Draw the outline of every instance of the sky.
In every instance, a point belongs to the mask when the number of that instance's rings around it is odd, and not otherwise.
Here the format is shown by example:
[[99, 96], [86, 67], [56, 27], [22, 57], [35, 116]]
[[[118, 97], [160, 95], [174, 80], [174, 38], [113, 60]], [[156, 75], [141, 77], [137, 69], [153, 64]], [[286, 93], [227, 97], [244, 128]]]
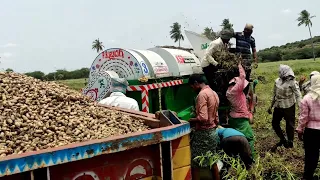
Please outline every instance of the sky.
[[[208, 0], [162, 0], [158, 1], [150, 0], [124, 0], [120, 1], [104, 0], [0, 0], [0, 69], [11, 68], [15, 71], [22, 73], [39, 70], [46, 73], [61, 69], [73, 70], [90, 66], [98, 53], [92, 50], [92, 42], [98, 38], [103, 42], [105, 48], [116, 48], [147, 49], [159, 45], [179, 45], [171, 40], [169, 35], [170, 27], [174, 22], [180, 23], [183, 29], [201, 33], [206, 26], [211, 27], [216, 31], [222, 30], [220, 25], [223, 19], [229, 18], [234, 27], [235, 31], [242, 31], [246, 23], [254, 24], [254, 34], [257, 48], [260, 49], [308, 38], [309, 34], [308, 29], [304, 27], [297, 27], [297, 18], [300, 11], [305, 9], [315, 16], [312, 29], [313, 35], [320, 35], [320, 0], [241, 0], [230, 0], [226, 1]], [[186, 38], [180, 45], [186, 47], [192, 47]]]

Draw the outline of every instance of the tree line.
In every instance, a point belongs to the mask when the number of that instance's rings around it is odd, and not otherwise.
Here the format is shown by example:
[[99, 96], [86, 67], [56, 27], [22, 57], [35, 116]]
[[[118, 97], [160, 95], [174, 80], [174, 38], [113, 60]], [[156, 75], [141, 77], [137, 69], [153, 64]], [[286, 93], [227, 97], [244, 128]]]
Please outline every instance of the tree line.
[[[316, 57], [320, 57], [320, 36], [315, 36], [314, 38], [295, 42], [293, 43], [288, 43], [285, 45], [279, 46], [275, 46], [261, 50], [258, 52], [258, 56], [261, 62], [269, 62], [276, 61], [289, 60], [306, 59], [310, 59]], [[311, 42], [313, 41], [314, 45], [312, 48]]]
[[[278, 47], [273, 47], [264, 49], [259, 51], [258, 54], [259, 59], [263, 62], [272, 61], [277, 61], [295, 59], [308, 59], [313, 58], [320, 57], [320, 36], [312, 38], [311, 28], [313, 24], [311, 20], [316, 17], [312, 15], [306, 10], [302, 10], [299, 14], [297, 19], [298, 23], [298, 27], [303, 25], [309, 29], [310, 39], [297, 42], [291, 43]], [[178, 22], [174, 22], [172, 26], [170, 26], [171, 30], [170, 32], [171, 38], [174, 42], [178, 42], [180, 48], [180, 41], [184, 41], [184, 37], [182, 33], [181, 26]], [[219, 36], [219, 31], [215, 31], [210, 27], [205, 27], [202, 34], [204, 36], [211, 40], [216, 40]], [[224, 19], [221, 25], [223, 29], [232, 29], [233, 27], [229, 19]]]
[[[181, 25], [177, 22], [176, 22], [171, 26], [170, 27], [171, 29], [170, 34], [170, 38], [174, 40], [175, 44], [177, 41], [180, 48], [180, 41], [184, 41], [184, 37], [182, 33]], [[214, 40], [218, 38], [219, 36], [219, 31], [214, 32], [212, 27], [205, 27], [203, 33], [201, 34], [211, 40]], [[222, 30], [225, 29], [233, 29], [233, 24], [231, 24], [229, 19], [224, 19], [221, 24]]]
[[66, 69], [57, 70], [57, 71], [46, 74], [40, 71], [37, 71], [25, 73], [25, 75], [27, 75], [33, 77], [37, 79], [49, 81], [59, 80], [76, 79], [84, 78], [88, 78], [90, 70], [89, 68], [81, 68], [81, 69], [70, 71], [64, 70]]

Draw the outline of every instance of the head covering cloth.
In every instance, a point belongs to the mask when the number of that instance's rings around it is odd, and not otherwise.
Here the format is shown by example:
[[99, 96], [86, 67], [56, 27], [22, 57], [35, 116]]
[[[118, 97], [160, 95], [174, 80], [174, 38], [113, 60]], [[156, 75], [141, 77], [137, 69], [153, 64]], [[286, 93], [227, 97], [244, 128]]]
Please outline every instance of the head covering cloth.
[[314, 75], [319, 75], [320, 73], [317, 71], [313, 71], [310, 73], [310, 77]]
[[112, 78], [112, 85], [111, 92], [119, 92], [126, 93], [127, 88], [129, 84], [127, 80], [124, 78]]
[[318, 74], [319, 75], [315, 75], [311, 77], [311, 86], [308, 93], [314, 101], [315, 100], [320, 100], [320, 75]]
[[295, 78], [294, 72], [293, 71], [291, 67], [290, 66], [281, 64], [279, 68], [279, 77], [282, 79], [287, 79], [289, 77]]

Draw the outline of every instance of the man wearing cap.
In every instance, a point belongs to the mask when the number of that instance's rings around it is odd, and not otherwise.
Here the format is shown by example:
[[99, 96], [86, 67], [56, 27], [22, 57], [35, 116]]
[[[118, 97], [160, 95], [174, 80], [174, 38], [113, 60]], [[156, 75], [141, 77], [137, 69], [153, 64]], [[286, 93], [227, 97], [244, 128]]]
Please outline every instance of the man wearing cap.
[[[306, 78], [304, 75], [300, 80], [299, 82], [300, 90], [303, 94], [304, 95], [306, 95], [308, 93], [311, 86], [311, 82], [310, 80], [304, 83], [304, 82], [306, 79]], [[315, 71], [311, 72], [309, 76], [311, 80], [311, 77], [315, 75], [319, 75], [320, 73], [318, 71]]]
[[99, 104], [101, 104], [111, 106], [118, 107], [126, 109], [134, 110], [139, 111], [139, 107], [138, 102], [134, 99], [130, 98], [125, 95], [128, 84], [129, 85], [126, 79], [122, 78], [112, 78], [112, 85], [111, 92], [110, 96], [100, 101]]
[[256, 50], [255, 39], [251, 36], [253, 32], [253, 25], [251, 24], [246, 24], [246, 25], [243, 32], [237, 32], [234, 34], [234, 38], [236, 38], [236, 52], [240, 54], [241, 54], [242, 57], [244, 61], [243, 64], [245, 66], [246, 74], [246, 79], [248, 80], [250, 79], [251, 69], [252, 60], [251, 59], [251, 53], [252, 55], [253, 53], [253, 58], [256, 64], [257, 67], [258, 59]]
[[201, 66], [203, 69], [203, 71], [208, 81], [209, 85], [212, 85], [214, 77], [213, 78], [215, 70], [216, 72], [216, 67], [218, 64], [212, 56], [214, 52], [223, 50], [223, 49], [227, 47], [228, 44], [234, 33], [235, 32], [231, 29], [221, 30], [220, 36], [219, 38], [211, 42], [208, 48], [207, 49], [203, 59], [202, 58]]

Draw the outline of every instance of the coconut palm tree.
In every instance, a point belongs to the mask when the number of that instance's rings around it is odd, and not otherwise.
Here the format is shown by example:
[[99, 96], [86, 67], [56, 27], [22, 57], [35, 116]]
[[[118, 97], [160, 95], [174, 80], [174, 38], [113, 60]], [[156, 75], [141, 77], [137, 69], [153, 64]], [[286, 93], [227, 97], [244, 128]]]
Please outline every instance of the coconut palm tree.
[[207, 37], [208, 39], [213, 40], [217, 38], [217, 36], [216, 32], [214, 32], [212, 28], [207, 27], [203, 30], [205, 31], [201, 34]]
[[232, 29], [233, 28], [233, 24], [231, 24], [229, 19], [224, 19], [221, 25], [219, 26], [222, 26], [222, 29]]
[[97, 40], [93, 41], [92, 45], [92, 49], [96, 50], [98, 54], [100, 50], [101, 51], [102, 51], [104, 47], [103, 43], [98, 39], [100, 38], [96, 39]]
[[299, 15], [298, 20], [297, 18], [298, 23], [299, 21], [298, 26], [305, 25], [305, 27], [308, 27], [310, 35], [310, 36], [312, 43], [313, 55], [315, 61], [315, 56], [314, 47], [311, 31], [312, 23], [311, 19], [315, 17], [316, 16], [311, 16], [309, 12], [306, 10], [302, 10]]
[[184, 36], [182, 34], [181, 29], [181, 25], [177, 22], [175, 22], [171, 27], [170, 36], [171, 34], [171, 39], [175, 40], [173, 41], [175, 42], [179, 42], [179, 48], [180, 46], [180, 40], [184, 40]]

